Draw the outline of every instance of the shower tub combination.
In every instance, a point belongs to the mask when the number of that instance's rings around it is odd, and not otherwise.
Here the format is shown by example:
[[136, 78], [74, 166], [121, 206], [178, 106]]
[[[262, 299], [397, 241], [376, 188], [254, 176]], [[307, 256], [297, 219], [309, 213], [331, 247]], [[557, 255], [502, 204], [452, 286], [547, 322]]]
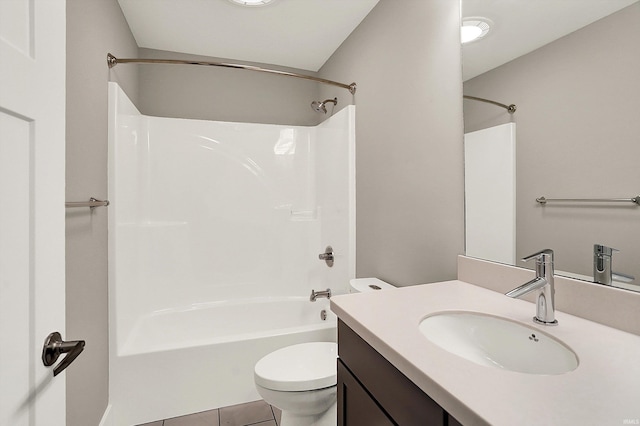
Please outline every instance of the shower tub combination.
[[[115, 82], [109, 84], [109, 195], [110, 405], [103, 423], [117, 425], [137, 424], [260, 399], [254, 387], [253, 366], [264, 355], [284, 346], [311, 341], [336, 341], [336, 320], [326, 299], [309, 302], [310, 291], [331, 288], [335, 294], [347, 293], [349, 279], [355, 277], [355, 190], [354, 161], [355, 150], [354, 107], [350, 105], [316, 127], [306, 127], [161, 118], [141, 115]], [[317, 257], [331, 244], [336, 261], [331, 269]]]

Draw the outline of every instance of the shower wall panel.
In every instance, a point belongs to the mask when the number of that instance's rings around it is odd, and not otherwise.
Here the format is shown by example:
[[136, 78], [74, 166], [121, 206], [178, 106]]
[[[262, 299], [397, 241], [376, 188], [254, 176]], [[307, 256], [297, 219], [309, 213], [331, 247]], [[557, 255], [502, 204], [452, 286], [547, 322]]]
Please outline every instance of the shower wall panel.
[[[141, 316], [164, 310], [181, 309], [228, 300], [307, 295], [311, 290], [331, 287], [335, 293], [347, 292], [348, 279], [355, 276], [354, 253], [355, 182], [354, 165], [354, 107], [347, 108], [316, 127], [291, 126], [163, 118], [140, 115], [116, 84], [110, 82], [114, 103], [112, 130], [115, 136], [110, 152], [111, 245], [110, 249], [112, 314], [118, 325], [118, 347], [122, 347]], [[335, 267], [329, 268], [317, 256], [327, 245], [332, 245], [336, 253]]]
[[508, 264], [516, 264], [516, 123], [505, 124], [465, 134], [464, 142], [465, 162], [465, 185], [466, 255]]
[[[141, 232], [144, 284], [150, 294], [155, 294], [152, 309], [156, 310], [206, 301], [225, 300], [230, 298], [296, 294], [301, 290], [286, 283], [304, 283], [307, 266], [313, 253], [309, 244], [317, 215], [313, 176], [309, 171], [312, 163], [311, 133], [309, 129], [284, 128], [279, 126], [166, 119], [149, 117], [149, 142], [141, 155], [148, 158], [145, 192], [148, 198], [141, 212]], [[295, 223], [296, 215], [312, 216], [313, 222]]]
[[333, 248], [335, 260], [333, 267], [327, 268], [324, 262], [316, 262], [311, 277], [319, 282], [312, 282], [315, 288], [320, 288], [327, 282], [340, 282], [340, 277], [355, 277], [355, 210], [355, 144], [346, 141], [355, 141], [355, 106], [348, 106], [329, 119], [317, 126], [316, 162], [319, 165], [316, 170], [317, 181], [316, 192], [321, 220], [319, 246], [315, 251], [323, 252], [328, 244]]

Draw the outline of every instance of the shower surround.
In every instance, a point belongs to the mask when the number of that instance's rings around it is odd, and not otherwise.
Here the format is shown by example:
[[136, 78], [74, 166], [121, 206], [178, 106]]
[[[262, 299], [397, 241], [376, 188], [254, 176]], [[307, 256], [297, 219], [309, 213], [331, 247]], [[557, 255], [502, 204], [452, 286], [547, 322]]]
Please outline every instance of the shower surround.
[[[221, 122], [142, 116], [116, 83], [109, 83], [109, 197], [110, 405], [103, 423], [116, 425], [135, 424], [260, 399], [253, 385], [253, 366], [258, 359], [277, 348], [306, 341], [335, 341], [335, 317], [329, 311], [327, 299], [309, 302], [309, 292], [329, 288], [336, 294], [348, 292], [348, 279], [355, 277], [355, 106], [348, 106], [318, 126], [310, 127]], [[317, 257], [331, 244], [336, 261], [331, 269]], [[321, 310], [329, 312], [326, 320], [321, 319]]]

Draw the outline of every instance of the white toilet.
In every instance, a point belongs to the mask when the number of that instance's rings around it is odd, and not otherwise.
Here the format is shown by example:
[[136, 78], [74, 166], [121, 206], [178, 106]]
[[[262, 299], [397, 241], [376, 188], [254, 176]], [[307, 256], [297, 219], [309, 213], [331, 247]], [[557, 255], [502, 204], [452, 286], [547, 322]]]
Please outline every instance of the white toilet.
[[255, 382], [258, 392], [266, 402], [282, 409], [281, 426], [335, 426], [336, 411], [337, 377], [336, 359], [337, 355], [337, 344], [333, 342], [311, 342], [285, 347], [268, 354], [257, 362], [254, 371]]
[[[333, 342], [309, 342], [281, 348], [265, 356], [256, 363], [254, 371], [255, 384], [258, 392], [266, 402], [283, 410], [280, 426], [335, 426], [337, 422], [337, 344]], [[350, 292], [373, 291], [395, 287], [376, 278], [352, 279]]]

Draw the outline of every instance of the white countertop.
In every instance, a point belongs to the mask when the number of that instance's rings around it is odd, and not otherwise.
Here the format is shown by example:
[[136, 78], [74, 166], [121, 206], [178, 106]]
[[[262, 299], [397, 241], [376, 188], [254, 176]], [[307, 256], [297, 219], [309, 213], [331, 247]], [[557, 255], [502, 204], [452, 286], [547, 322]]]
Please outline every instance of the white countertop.
[[[466, 426], [475, 425], [609, 425], [640, 424], [640, 336], [625, 332], [557, 311], [556, 315], [559, 325], [554, 327], [534, 324], [535, 305], [529, 302], [509, 298], [499, 293], [457, 280], [388, 290], [331, 297], [331, 309], [350, 327], [448, 412]], [[419, 331], [418, 324], [427, 316], [435, 312], [463, 310], [501, 316], [540, 330], [561, 340], [577, 354], [580, 363], [575, 371], [558, 375], [532, 375], [479, 365], [450, 353], [432, 343]]]

